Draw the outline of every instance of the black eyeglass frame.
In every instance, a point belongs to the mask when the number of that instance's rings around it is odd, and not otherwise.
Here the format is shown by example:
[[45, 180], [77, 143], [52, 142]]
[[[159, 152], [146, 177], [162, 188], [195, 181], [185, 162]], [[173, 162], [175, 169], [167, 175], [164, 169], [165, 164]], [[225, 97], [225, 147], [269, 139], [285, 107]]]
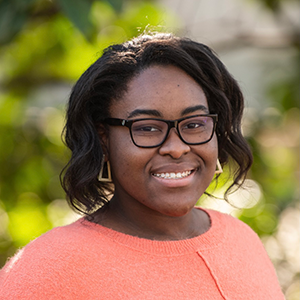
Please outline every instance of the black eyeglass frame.
[[[214, 134], [216, 127], [216, 126], [218, 119], [218, 115], [216, 114], [197, 114], [199, 115], [194, 115], [182, 118], [175, 120], [167, 120], [155, 118], [142, 118], [130, 120], [115, 118], [106, 118], [103, 122], [111, 126], [124, 126], [128, 128], [129, 128], [131, 139], [135, 146], [142, 148], [153, 148], [161, 146], [166, 140], [168, 136], [170, 131], [173, 127], [176, 128], [179, 137], [185, 144], [190, 145], [199, 145], [207, 143], [211, 140]], [[152, 146], [141, 146], [137, 144], [136, 143], [133, 137], [131, 128], [133, 123], [137, 122], [138, 121], [144, 121], [146, 120], [150, 120], [161, 121], [167, 124], [168, 125], [168, 129], [164, 138], [159, 144]], [[184, 140], [180, 133], [179, 128], [178, 130], [179, 123], [183, 121], [195, 117], [211, 117], [213, 120], [213, 129], [210, 138], [203, 142], [197, 143], [189, 143]]]

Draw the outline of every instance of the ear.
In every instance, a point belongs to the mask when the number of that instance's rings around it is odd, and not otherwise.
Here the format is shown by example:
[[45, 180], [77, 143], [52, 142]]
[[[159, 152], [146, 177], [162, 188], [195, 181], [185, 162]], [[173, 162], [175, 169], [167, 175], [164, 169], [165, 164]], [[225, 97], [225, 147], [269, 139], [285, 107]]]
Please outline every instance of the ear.
[[97, 130], [101, 146], [103, 150], [103, 152], [106, 157], [106, 159], [108, 159], [109, 151], [109, 134], [108, 129], [104, 124], [100, 124], [97, 126]]

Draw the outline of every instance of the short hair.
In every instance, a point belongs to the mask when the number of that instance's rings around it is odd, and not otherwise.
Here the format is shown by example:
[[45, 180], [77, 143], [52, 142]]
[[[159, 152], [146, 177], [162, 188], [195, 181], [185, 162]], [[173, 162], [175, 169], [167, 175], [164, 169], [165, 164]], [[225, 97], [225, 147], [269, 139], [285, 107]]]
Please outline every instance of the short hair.
[[210, 112], [218, 115], [216, 130], [219, 158], [222, 165], [228, 164], [229, 160], [235, 162], [236, 169], [233, 175], [233, 181], [225, 193], [225, 198], [234, 187], [240, 187], [252, 163], [252, 155], [249, 147], [241, 132], [241, 122], [244, 106], [243, 95], [237, 83], [217, 56], [208, 46], [191, 40], [164, 33], [156, 33], [156, 34], [142, 35], [124, 43], [113, 45], [105, 49], [102, 56], [98, 59], [86, 70], [73, 87], [68, 104], [66, 124], [64, 130], [64, 141], [71, 151], [71, 158], [61, 174], [61, 182], [66, 193], [69, 204], [78, 211], [88, 215], [109, 203], [109, 197], [113, 192], [113, 184], [104, 183], [97, 180], [101, 165], [101, 160], [104, 152], [102, 147], [97, 128], [105, 118], [110, 117], [109, 110], [112, 100], [118, 100], [124, 94], [130, 80], [149, 67], [155, 65], [167, 66], [171, 65], [179, 68], [194, 79], [202, 88], [206, 96]]

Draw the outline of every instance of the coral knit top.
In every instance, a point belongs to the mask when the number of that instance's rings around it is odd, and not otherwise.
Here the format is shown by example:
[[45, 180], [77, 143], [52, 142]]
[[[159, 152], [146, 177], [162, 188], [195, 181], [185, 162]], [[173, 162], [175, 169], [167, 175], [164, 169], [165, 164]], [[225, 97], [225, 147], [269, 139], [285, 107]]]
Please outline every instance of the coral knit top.
[[279, 286], [274, 269], [257, 235], [246, 225], [233, 217], [211, 210], [204, 210], [210, 215], [211, 227], [207, 232], [195, 238], [177, 241], [153, 241], [124, 234], [90, 222], [83, 218], [70, 225], [53, 229], [30, 243], [15, 255], [0, 272], [0, 300], [42, 300], [111, 299], [115, 300], [134, 299], [138, 300], [179, 299], [232, 300], [236, 299], [247, 300], [280, 300], [284, 298]]

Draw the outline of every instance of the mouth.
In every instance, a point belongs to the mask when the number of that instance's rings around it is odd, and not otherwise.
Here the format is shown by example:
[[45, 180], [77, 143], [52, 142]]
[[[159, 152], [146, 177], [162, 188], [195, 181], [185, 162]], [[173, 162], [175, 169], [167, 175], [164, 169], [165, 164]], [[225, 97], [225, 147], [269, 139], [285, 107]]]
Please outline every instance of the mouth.
[[170, 179], [174, 180], [175, 179], [182, 179], [187, 177], [192, 174], [194, 170], [187, 170], [189, 171], [179, 172], [172, 172], [158, 173], [154, 173], [152, 174], [153, 176], [158, 178], [170, 180]]

